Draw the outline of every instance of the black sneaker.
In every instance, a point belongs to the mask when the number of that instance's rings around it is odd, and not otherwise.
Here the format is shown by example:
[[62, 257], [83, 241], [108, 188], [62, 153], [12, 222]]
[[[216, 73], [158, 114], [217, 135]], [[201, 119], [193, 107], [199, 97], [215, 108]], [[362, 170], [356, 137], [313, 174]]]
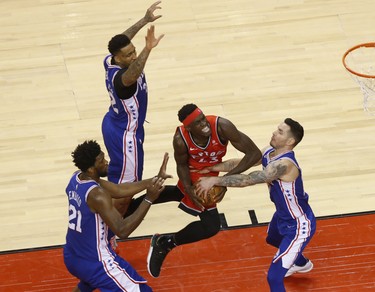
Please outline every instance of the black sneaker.
[[151, 241], [150, 247], [147, 259], [147, 263], [148, 271], [151, 276], [155, 278], [159, 277], [162, 264], [165, 258], [170, 251], [171, 249], [164, 246], [162, 243], [167, 240], [167, 236], [159, 235], [160, 234], [156, 234], [152, 236]]

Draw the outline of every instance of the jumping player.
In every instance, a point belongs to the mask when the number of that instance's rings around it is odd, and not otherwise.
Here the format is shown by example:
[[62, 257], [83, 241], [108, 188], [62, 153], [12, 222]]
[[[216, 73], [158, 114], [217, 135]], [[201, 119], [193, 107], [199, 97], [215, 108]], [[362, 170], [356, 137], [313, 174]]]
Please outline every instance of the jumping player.
[[102, 124], [102, 133], [106, 148], [110, 159], [108, 173], [108, 180], [115, 183], [130, 182], [137, 181], [142, 179], [144, 160], [144, 152], [143, 148], [144, 136], [144, 124], [146, 116], [148, 97], [147, 85], [145, 75], [143, 71], [147, 60], [152, 49], [156, 47], [164, 35], [162, 35], [156, 38], [154, 32], [155, 29], [153, 25], [147, 30], [146, 41], [146, 45], [138, 56], [135, 48], [131, 41], [138, 31], [147, 24], [156, 20], [162, 15], [154, 15], [155, 10], [160, 9], [159, 5], [162, 1], [157, 1], [147, 9], [145, 16], [121, 34], [116, 35], [108, 42], [108, 49], [110, 54], [105, 57], [104, 64], [106, 75], [105, 81], [111, 102], [109, 109], [104, 118]]
[[[297, 162], [293, 149], [302, 140], [304, 133], [304, 129], [299, 123], [287, 117], [273, 134], [270, 143], [271, 147], [264, 148], [261, 162], [263, 166], [263, 171], [254, 171], [246, 175], [242, 174], [230, 175], [219, 177], [201, 178], [197, 185], [197, 193], [205, 194], [214, 185], [230, 187], [243, 187], [267, 182], [269, 189], [270, 197], [275, 205], [276, 209], [268, 228], [267, 243], [279, 249], [273, 259], [269, 269], [267, 279], [272, 292], [281, 292], [286, 290], [282, 279], [295, 273], [305, 273], [312, 270], [313, 264], [302, 253], [316, 231], [316, 220], [308, 201], [309, 196], [304, 190], [301, 170]], [[232, 160], [215, 166], [211, 169], [218, 171], [226, 171], [237, 164]]]
[[[200, 220], [192, 222], [176, 233], [168, 235], [154, 235], [151, 240], [151, 244], [148, 257], [148, 271], [154, 278], [159, 276], [162, 264], [167, 254], [176, 246], [195, 242], [212, 237], [219, 232], [221, 226], [220, 219], [216, 204], [207, 207], [203, 207], [201, 198], [195, 194], [194, 184], [202, 175], [217, 176], [219, 172], [211, 172], [204, 174], [198, 172], [207, 166], [211, 166], [221, 162], [223, 157], [226, 153], [227, 147], [229, 142], [244, 155], [236, 167], [231, 170], [229, 174], [241, 173], [256, 163], [261, 157], [261, 152], [249, 137], [238, 130], [232, 122], [224, 118], [216, 116], [207, 116], [194, 104], [187, 104], [180, 109], [177, 116], [183, 125], [177, 128], [173, 139], [174, 155], [177, 166], [177, 172], [179, 179], [177, 186], [171, 187], [167, 186], [159, 198], [155, 203], [171, 200], [180, 200], [179, 208], [192, 215], [199, 216]], [[220, 199], [222, 199], [227, 189], [220, 194]]]

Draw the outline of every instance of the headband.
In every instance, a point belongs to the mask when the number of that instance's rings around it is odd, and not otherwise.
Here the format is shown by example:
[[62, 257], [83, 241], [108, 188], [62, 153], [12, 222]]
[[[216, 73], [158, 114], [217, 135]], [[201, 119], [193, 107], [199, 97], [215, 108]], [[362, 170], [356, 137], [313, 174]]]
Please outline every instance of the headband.
[[193, 112], [188, 115], [182, 122], [185, 127], [186, 127], [191, 123], [202, 113], [201, 109], [197, 108], [193, 111]]

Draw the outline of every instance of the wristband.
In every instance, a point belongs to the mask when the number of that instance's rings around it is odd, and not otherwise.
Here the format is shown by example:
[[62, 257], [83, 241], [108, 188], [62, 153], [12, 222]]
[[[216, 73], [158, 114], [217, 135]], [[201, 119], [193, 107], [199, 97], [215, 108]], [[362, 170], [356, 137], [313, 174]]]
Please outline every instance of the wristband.
[[153, 204], [153, 202], [145, 198], [143, 200], [151, 205]]

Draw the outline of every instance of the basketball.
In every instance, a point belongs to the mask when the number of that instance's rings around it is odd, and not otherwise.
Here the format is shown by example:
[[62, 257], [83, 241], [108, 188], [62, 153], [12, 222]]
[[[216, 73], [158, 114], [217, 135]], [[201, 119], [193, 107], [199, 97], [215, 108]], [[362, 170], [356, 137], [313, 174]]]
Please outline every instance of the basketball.
[[203, 201], [203, 206], [208, 207], [212, 206], [219, 201], [218, 200], [217, 196], [225, 189], [225, 187], [219, 186], [213, 186], [209, 191], [206, 197], [204, 203]]

